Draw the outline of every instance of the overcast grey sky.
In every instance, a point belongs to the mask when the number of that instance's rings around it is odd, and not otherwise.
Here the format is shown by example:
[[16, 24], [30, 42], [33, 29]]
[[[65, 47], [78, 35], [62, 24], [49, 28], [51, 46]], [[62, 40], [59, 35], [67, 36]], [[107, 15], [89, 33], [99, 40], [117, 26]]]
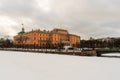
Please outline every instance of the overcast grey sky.
[[87, 39], [92, 36], [98, 38], [111, 36], [109, 37], [119, 37], [120, 35], [120, 0], [0, 0], [0, 35], [8, 35], [13, 36], [17, 34], [17, 32], [21, 30], [21, 24], [24, 23], [25, 29], [28, 31], [34, 29], [45, 29], [50, 30], [56, 27], [59, 28], [60, 23], [61, 24], [63, 25], [63, 29], [66, 29], [71, 33], [79, 35], [83, 38], [81, 39]]

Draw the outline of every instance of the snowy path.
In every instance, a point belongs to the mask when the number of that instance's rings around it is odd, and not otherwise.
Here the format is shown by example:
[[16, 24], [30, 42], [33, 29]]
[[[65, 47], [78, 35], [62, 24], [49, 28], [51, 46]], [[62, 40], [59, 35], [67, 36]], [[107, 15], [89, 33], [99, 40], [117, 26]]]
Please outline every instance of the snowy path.
[[120, 75], [119, 77], [120, 71], [120, 59], [112, 58], [91, 57], [70, 56], [62, 55], [42, 54], [33, 54], [29, 53], [4, 51], [0, 51], [0, 80], [120, 80]]

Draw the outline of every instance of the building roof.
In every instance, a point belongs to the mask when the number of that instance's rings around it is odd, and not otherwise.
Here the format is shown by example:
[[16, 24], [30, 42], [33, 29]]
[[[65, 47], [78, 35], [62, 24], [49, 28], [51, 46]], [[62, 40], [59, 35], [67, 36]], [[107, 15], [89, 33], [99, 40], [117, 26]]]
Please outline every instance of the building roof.
[[20, 35], [21, 35], [25, 33], [25, 32], [22, 31], [17, 34]]

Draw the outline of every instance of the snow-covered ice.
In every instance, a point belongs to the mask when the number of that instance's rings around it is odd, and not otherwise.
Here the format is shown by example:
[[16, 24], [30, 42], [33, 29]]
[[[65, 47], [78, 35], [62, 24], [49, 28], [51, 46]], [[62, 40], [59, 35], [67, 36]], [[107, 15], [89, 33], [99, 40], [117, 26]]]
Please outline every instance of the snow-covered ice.
[[102, 56], [120, 56], [120, 53], [110, 53], [108, 54], [102, 54]]
[[74, 56], [51, 54], [43, 54], [23, 52], [18, 52], [4, 51], [0, 51], [0, 80], [120, 80], [120, 59], [118, 58], [110, 58], [92, 57], [86, 57]]

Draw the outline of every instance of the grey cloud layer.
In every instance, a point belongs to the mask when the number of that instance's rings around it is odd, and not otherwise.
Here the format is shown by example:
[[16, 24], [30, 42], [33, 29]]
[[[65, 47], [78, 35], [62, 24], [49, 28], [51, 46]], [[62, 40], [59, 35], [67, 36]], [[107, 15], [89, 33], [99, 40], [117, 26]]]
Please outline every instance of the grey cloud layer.
[[[7, 18], [17, 23], [14, 25], [2, 25], [1, 23], [0, 27], [5, 27], [5, 28], [9, 27], [9, 30], [14, 31], [12, 32], [17, 33], [17, 30], [18, 32], [20, 28], [18, 28], [22, 22], [25, 23], [26, 28], [29, 30], [31, 30], [31, 28], [39, 28], [46, 29], [44, 28], [51, 29], [57, 26], [57, 28], [59, 24], [63, 24], [64, 28], [69, 30], [72, 33], [82, 35], [82, 38], [87, 38], [91, 36], [96, 37], [118, 36], [120, 35], [120, 32], [118, 31], [120, 28], [120, 9], [119, 11], [120, 5], [120, 1], [118, 0], [1, 0], [0, 3], [0, 16], [6, 16], [10, 18]], [[49, 8], [49, 10], [48, 11], [45, 9]], [[17, 27], [12, 27], [12, 26], [16, 26]], [[44, 4], [47, 3], [49, 4]], [[14, 33], [13, 35], [15, 35]]]

